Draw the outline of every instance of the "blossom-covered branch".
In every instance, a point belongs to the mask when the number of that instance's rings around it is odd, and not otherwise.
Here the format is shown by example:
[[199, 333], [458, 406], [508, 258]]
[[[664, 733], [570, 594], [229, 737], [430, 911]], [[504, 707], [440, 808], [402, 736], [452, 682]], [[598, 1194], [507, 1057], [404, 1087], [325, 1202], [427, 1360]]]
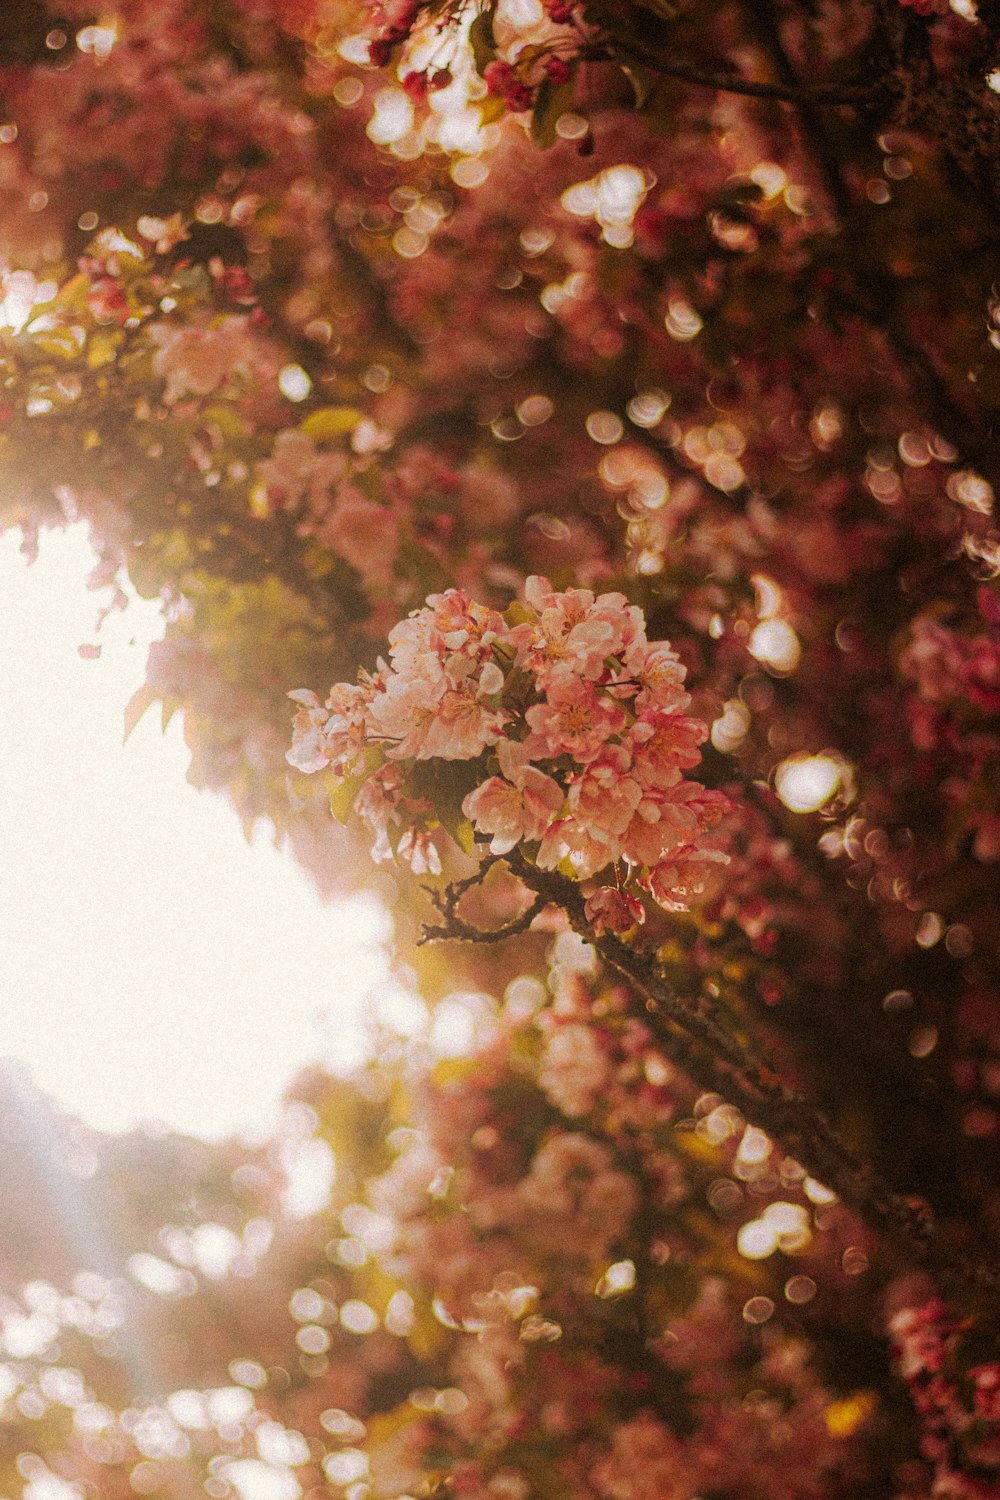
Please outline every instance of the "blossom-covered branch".
[[[454, 589], [435, 597], [390, 632], [390, 663], [332, 688], [324, 703], [306, 688], [290, 694], [299, 704], [288, 761], [304, 772], [331, 771], [334, 805], [342, 818], [354, 807], [376, 833], [375, 858], [405, 857], [416, 870], [442, 870], [434, 829], [451, 831], [471, 856], [489, 838], [488, 868], [502, 857], [535, 898], [522, 915], [496, 929], [481, 929], [459, 917], [458, 904], [479, 876], [464, 878], [433, 900], [443, 923], [424, 930], [424, 937], [489, 943], [525, 931], [546, 904], [554, 904], [644, 1000], [647, 1009], [684, 1040], [683, 1063], [708, 1089], [714, 1087], [877, 1226], [903, 1237], [912, 1252], [943, 1275], [995, 1290], [999, 1280], [991, 1269], [953, 1256], [938, 1242], [930, 1207], [894, 1192], [846, 1144], [816, 1105], [784, 1083], [779, 1074], [718, 1019], [706, 1002], [686, 1003], [667, 985], [653, 954], [636, 949], [624, 935], [646, 922], [643, 894], [668, 911], [683, 910], [726, 854], [704, 837], [730, 806], [725, 798], [683, 778], [698, 759], [705, 728], [685, 714], [684, 669], [667, 643], [648, 643], [641, 611], [618, 595], [555, 589], [536, 576], [525, 585], [525, 600], [501, 615]], [[436, 760], [460, 767], [457, 778], [435, 772]], [[617, 883], [588, 886], [612, 869]]]

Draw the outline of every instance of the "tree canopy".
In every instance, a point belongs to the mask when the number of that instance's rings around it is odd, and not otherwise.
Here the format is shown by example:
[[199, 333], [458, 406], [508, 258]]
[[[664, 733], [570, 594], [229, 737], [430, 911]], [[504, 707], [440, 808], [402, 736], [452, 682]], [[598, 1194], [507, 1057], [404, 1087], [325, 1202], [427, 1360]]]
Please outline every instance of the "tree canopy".
[[[383, 1036], [378, 1063], [348, 1082], [311, 1074], [293, 1087], [285, 1135], [262, 1149], [90, 1137], [10, 1081], [12, 1225], [5, 1233], [0, 1490], [34, 1500], [125, 1494], [278, 1500], [307, 1495], [683, 1500], [986, 1499], [1000, 1492], [1000, 1351], [997, 1346], [1000, 1096], [1000, 651], [998, 188], [1000, 184], [1000, 9], [993, 0], [438, 0], [124, 0], [105, 12], [79, 0], [9, 0], [0, 19], [0, 524], [24, 534], [85, 520], [113, 608], [131, 587], [164, 603], [164, 633], [125, 717], [182, 713], [193, 782], [225, 795], [247, 827], [264, 819], [329, 896], [370, 883], [394, 912], [398, 956], [437, 1015], [421, 1045]], [[295, 1162], [310, 1152], [337, 1168], [326, 1207], [295, 1210]], [[44, 1179], [63, 1218], [49, 1234], [32, 1208]]]

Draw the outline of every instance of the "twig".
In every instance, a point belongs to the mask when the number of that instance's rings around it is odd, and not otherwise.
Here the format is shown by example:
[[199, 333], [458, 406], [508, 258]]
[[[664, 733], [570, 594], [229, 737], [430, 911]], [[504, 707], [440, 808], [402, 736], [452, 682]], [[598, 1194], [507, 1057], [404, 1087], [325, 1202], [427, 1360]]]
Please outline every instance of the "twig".
[[490, 855], [484, 858], [477, 871], [470, 877], [449, 883], [443, 890], [425, 886], [432, 904], [443, 920], [439, 926], [423, 924], [418, 942], [418, 947], [433, 941], [453, 940], [477, 943], [495, 943], [527, 930], [547, 903], [540, 895], [536, 895], [529, 907], [518, 917], [498, 928], [486, 929], [467, 922], [458, 915], [458, 907], [463, 896], [472, 888], [481, 884], [485, 875], [503, 856]]
[[440, 926], [423, 925], [418, 943], [418, 947], [433, 941], [454, 940], [484, 944], [497, 942], [527, 930], [534, 919], [548, 903], [541, 896], [537, 896], [521, 916], [495, 929], [483, 929], [466, 922], [452, 913], [441, 913], [445, 919]]
[[656, 52], [630, 39], [615, 47], [587, 48], [581, 54], [594, 60], [620, 61], [624, 53], [659, 74], [698, 86], [735, 94], [796, 105], [809, 104], [854, 105], [870, 103], [890, 87], [883, 79], [873, 84], [820, 87], [812, 89], [780, 83], [773, 83], [744, 79], [735, 74], [707, 71], [682, 63], [668, 61]]

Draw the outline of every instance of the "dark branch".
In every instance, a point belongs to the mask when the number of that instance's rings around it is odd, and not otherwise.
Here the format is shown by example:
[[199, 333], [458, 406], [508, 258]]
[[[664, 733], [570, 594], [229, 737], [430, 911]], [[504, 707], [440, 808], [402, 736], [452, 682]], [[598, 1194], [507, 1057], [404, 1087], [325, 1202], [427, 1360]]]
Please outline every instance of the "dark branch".
[[521, 916], [495, 929], [481, 929], [453, 915], [447, 915], [440, 926], [423, 925], [418, 946], [434, 941], [453, 940], [480, 943], [494, 943], [526, 931], [548, 903], [540, 897], [536, 897], [531, 904]]
[[670, 61], [656, 52], [630, 39], [616, 48], [609, 47], [588, 49], [582, 54], [595, 60], [621, 61], [623, 53], [659, 74], [698, 86], [749, 97], [797, 105], [812, 104], [847, 105], [869, 104], [881, 94], [888, 91], [889, 85], [884, 81], [866, 85], [842, 85], [811, 89], [783, 83], [769, 83], [745, 79], [733, 74], [707, 71], [681, 63]]
[[[1000, 1277], [994, 1268], [953, 1252], [941, 1242], [933, 1214], [925, 1202], [898, 1194], [869, 1165], [858, 1158], [815, 1102], [788, 1088], [774, 1069], [722, 1023], [706, 1002], [685, 1000], [673, 992], [654, 954], [637, 950], [616, 936], [597, 937], [587, 918], [581, 886], [557, 872], [541, 871], [517, 849], [504, 857], [514, 874], [537, 896], [533, 906], [556, 905], [565, 912], [574, 931], [591, 943], [607, 966], [619, 973], [645, 1002], [645, 1017], [670, 1055], [702, 1086], [720, 1093], [846, 1203], [907, 1247], [909, 1254], [940, 1276], [942, 1282], [964, 1282], [983, 1292], [997, 1293]], [[489, 935], [458, 921], [454, 932], [450, 921], [435, 935], [487, 942], [521, 929], [532, 918], [526, 917]], [[462, 892], [443, 893], [435, 903], [444, 915], [450, 915]]]
[[457, 912], [463, 896], [473, 887], [480, 885], [487, 871], [500, 861], [500, 856], [491, 855], [485, 858], [476, 873], [465, 879], [449, 883], [443, 890], [426, 887], [432, 903], [442, 920], [439, 926], [423, 924], [418, 946], [434, 941], [456, 940], [477, 943], [494, 943], [526, 931], [548, 902], [537, 894], [528, 908], [518, 917], [496, 929], [481, 928], [462, 919]]

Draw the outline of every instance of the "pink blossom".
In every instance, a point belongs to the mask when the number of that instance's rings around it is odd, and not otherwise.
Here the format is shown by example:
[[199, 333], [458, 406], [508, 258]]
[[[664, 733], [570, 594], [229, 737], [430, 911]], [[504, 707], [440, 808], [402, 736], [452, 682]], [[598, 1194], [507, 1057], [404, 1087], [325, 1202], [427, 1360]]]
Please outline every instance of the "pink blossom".
[[441, 655], [450, 653], [464, 655], [478, 661], [489, 655], [495, 642], [508, 634], [502, 615], [495, 610], [479, 605], [464, 590], [450, 589], [443, 593], [429, 596], [425, 608], [415, 611], [390, 632], [390, 655], [396, 670], [402, 670], [414, 653], [433, 651]]
[[513, 111], [522, 111], [531, 107], [534, 97], [534, 92], [531, 87], [520, 80], [509, 62], [496, 59], [486, 65], [483, 71], [483, 76], [490, 93], [502, 97]]
[[666, 642], [647, 643], [643, 637], [636, 639], [625, 652], [625, 663], [629, 676], [639, 683], [640, 689], [635, 706], [640, 712], [652, 709], [675, 713], [686, 708], [690, 700], [683, 687], [686, 676], [686, 669], [671, 646]]
[[596, 597], [589, 589], [570, 589], [557, 594], [547, 579], [534, 575], [525, 582], [525, 598], [537, 615], [537, 621], [518, 625], [510, 633], [520, 650], [525, 663], [544, 687], [552, 671], [561, 666], [595, 682], [603, 673], [606, 661], [645, 637], [642, 611], [628, 604], [624, 595], [613, 593]]
[[644, 1411], [615, 1429], [610, 1454], [595, 1465], [590, 1476], [599, 1493], [608, 1500], [693, 1500], [700, 1487], [699, 1476], [690, 1451], [666, 1426], [648, 1411]]
[[728, 857], [722, 851], [699, 849], [687, 845], [650, 869], [647, 886], [657, 904], [666, 910], [677, 911], [688, 910], [692, 898], [702, 894], [714, 870], [728, 862]]
[[437, 875], [441, 873], [442, 867], [440, 855], [431, 832], [411, 827], [403, 832], [397, 847], [397, 856], [407, 864], [416, 875], [430, 874]]
[[457, 689], [446, 691], [440, 699], [423, 735], [423, 742], [416, 753], [418, 759], [437, 757], [447, 760], [473, 759], [500, 737], [504, 720], [503, 713], [483, 704], [477, 693], [478, 684], [472, 679]]
[[571, 1023], [554, 1028], [547, 1039], [540, 1064], [539, 1083], [544, 1092], [562, 1113], [571, 1119], [589, 1113], [610, 1075], [609, 1058], [589, 1025]]
[[389, 741], [388, 755], [395, 760], [426, 759], [434, 752], [427, 749], [427, 738], [439, 704], [447, 689], [447, 681], [436, 658], [425, 656], [420, 659], [421, 669], [419, 675], [385, 674], [371, 705], [371, 720], [375, 734]]
[[518, 1195], [524, 1208], [530, 1211], [535, 1232], [543, 1237], [545, 1243], [588, 1260], [599, 1258], [626, 1234], [639, 1200], [634, 1178], [616, 1166], [610, 1149], [582, 1134], [560, 1133], [546, 1140], [536, 1153], [528, 1176], [520, 1185]]
[[636, 925], [644, 923], [646, 914], [642, 903], [635, 897], [614, 887], [606, 886], [598, 888], [585, 902], [585, 913], [596, 934], [602, 936], [607, 933], [621, 933]]
[[607, 699], [600, 697], [592, 682], [581, 679], [565, 666], [552, 673], [548, 680], [545, 701], [528, 709], [525, 717], [533, 733], [529, 741], [532, 756], [571, 754], [580, 764], [595, 759], [606, 741], [623, 727], [625, 720], [621, 709]]
[[362, 786], [355, 802], [355, 811], [365, 822], [375, 837], [372, 854], [376, 862], [383, 862], [392, 858], [392, 851], [388, 835], [390, 826], [400, 822], [400, 810], [403, 803], [403, 776], [399, 766], [386, 764], [373, 774]]
[[701, 757], [698, 747], [707, 737], [707, 729], [702, 721], [657, 709], [647, 709], [631, 729], [628, 736], [638, 780], [645, 788], [668, 788], [680, 780], [681, 771], [697, 765]]
[[315, 694], [305, 689], [295, 690], [287, 695], [301, 705], [293, 721], [293, 744], [286, 756], [288, 762], [303, 772], [314, 772], [329, 765], [341, 776], [354, 774], [364, 757], [368, 742], [368, 710], [371, 694], [366, 687], [338, 683], [332, 688], [323, 707]]
[[591, 876], [622, 856], [622, 839], [642, 798], [642, 791], [631, 772], [631, 760], [626, 747], [610, 742], [582, 773], [570, 782], [567, 799], [567, 816], [550, 827], [536, 858], [541, 868], [554, 868], [567, 856], [581, 879]]
[[392, 577], [399, 545], [399, 522], [394, 513], [386, 507], [369, 500], [354, 486], [344, 484], [338, 492], [332, 513], [319, 534], [323, 541], [355, 568], [368, 592], [374, 594], [387, 587]]
[[242, 316], [232, 316], [213, 327], [180, 327], [166, 323], [152, 323], [148, 330], [151, 339], [158, 347], [153, 359], [153, 372], [167, 381], [163, 400], [172, 405], [186, 395], [203, 396], [210, 394], [226, 382], [242, 361], [247, 319]]
[[696, 843], [699, 834], [717, 822], [729, 808], [729, 801], [721, 794], [708, 791], [694, 783], [681, 782], [670, 788], [653, 788], [646, 790], [623, 840], [624, 853], [633, 863], [649, 866], [657, 864], [666, 855]]
[[311, 510], [321, 516], [330, 502], [330, 490], [344, 475], [346, 461], [341, 453], [321, 452], [309, 437], [295, 430], [286, 430], [278, 433], [269, 457], [257, 463], [257, 471], [268, 492], [268, 498], [273, 506], [295, 508], [307, 499]]
[[553, 817], [563, 806], [564, 793], [555, 780], [527, 763], [519, 747], [504, 739], [497, 748], [500, 765], [506, 779], [492, 777], [468, 794], [462, 805], [463, 814], [482, 832], [492, 834], [491, 853], [506, 854], [520, 841], [541, 839]]

